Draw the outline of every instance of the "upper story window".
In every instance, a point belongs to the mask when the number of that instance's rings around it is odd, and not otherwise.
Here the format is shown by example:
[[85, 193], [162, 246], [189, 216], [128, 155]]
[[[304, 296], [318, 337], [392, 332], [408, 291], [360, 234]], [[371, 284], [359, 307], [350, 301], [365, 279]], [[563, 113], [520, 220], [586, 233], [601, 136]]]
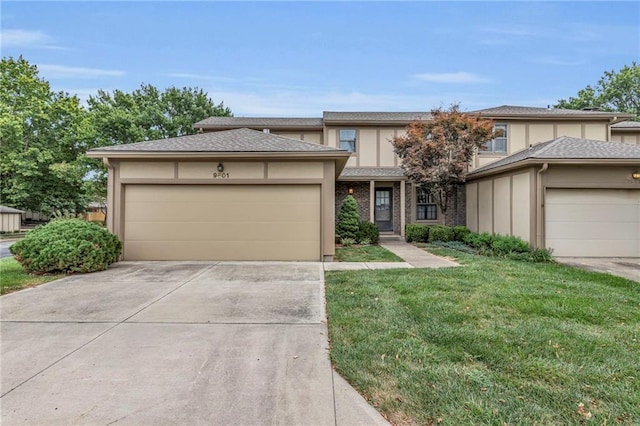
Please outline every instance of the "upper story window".
[[416, 220], [437, 220], [437, 205], [432, 195], [427, 191], [420, 187], [416, 187]]
[[480, 150], [481, 153], [507, 153], [507, 124], [497, 124], [494, 126], [494, 130], [498, 135], [492, 140], [486, 143], [485, 148]]
[[351, 152], [356, 152], [356, 129], [340, 129], [339, 132], [339, 148]]

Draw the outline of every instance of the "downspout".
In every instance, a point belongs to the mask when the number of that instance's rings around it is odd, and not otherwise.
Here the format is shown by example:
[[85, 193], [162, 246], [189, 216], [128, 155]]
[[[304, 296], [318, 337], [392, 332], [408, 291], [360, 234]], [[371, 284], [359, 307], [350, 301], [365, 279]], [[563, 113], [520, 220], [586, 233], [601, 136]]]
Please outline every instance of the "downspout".
[[108, 230], [114, 233], [114, 218], [112, 213], [114, 208], [114, 190], [113, 186], [114, 180], [114, 167], [106, 156], [103, 160], [103, 164], [107, 167], [108, 171], [107, 192], [107, 200], [106, 225]]
[[547, 171], [548, 167], [548, 163], [544, 163], [540, 170], [537, 173], [537, 179], [536, 186], [537, 194], [536, 201], [537, 199], [536, 208], [536, 248], [544, 248], [544, 234], [543, 230], [544, 226], [544, 189], [542, 185], [542, 174]]

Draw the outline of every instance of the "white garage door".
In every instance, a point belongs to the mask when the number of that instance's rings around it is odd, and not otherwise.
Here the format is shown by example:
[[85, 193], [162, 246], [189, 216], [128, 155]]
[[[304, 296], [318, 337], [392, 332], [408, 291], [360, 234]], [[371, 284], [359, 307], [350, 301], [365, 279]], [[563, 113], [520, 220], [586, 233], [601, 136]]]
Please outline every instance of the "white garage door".
[[546, 246], [553, 248], [555, 256], [587, 257], [640, 257], [640, 190], [596, 189], [547, 189], [545, 202]]
[[316, 185], [127, 185], [125, 189], [124, 238], [124, 260], [320, 260], [320, 187]]

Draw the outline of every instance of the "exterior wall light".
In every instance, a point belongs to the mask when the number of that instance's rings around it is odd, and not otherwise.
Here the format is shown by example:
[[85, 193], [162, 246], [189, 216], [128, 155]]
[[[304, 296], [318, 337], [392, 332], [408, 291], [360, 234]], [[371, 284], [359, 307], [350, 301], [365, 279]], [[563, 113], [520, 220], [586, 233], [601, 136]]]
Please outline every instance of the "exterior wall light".
[[352, 195], [354, 193], [354, 189], [351, 187], [349, 187], [348, 192], [349, 195]]
[[632, 178], [635, 180], [640, 180], [640, 171], [636, 171], [632, 173]]
[[221, 173], [224, 171], [224, 167], [222, 163], [219, 163], [217, 166], [217, 171]]

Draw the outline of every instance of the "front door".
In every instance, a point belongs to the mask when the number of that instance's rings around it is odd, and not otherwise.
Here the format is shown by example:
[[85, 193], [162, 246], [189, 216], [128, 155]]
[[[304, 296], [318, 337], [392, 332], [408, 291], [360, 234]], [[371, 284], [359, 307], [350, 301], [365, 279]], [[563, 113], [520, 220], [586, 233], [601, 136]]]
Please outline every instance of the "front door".
[[392, 188], [380, 188], [375, 190], [375, 202], [374, 219], [375, 223], [381, 231], [392, 231], [393, 229], [392, 195]]

